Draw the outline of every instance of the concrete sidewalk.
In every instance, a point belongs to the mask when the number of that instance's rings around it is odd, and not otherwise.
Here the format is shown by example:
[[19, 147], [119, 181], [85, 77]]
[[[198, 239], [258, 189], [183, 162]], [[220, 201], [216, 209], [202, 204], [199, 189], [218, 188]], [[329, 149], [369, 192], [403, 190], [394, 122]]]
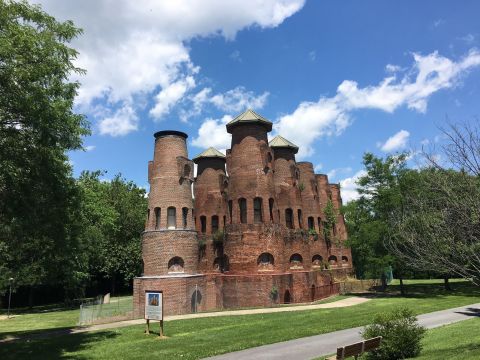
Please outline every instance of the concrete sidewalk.
[[[358, 327], [349, 329], [308, 337], [258, 347], [208, 358], [208, 360], [264, 360], [268, 359], [283, 360], [308, 360], [335, 353], [337, 347], [357, 342], [362, 340], [360, 333], [364, 327]], [[453, 323], [480, 316], [480, 303], [470, 305], [424, 314], [417, 317], [420, 324], [429, 329]]]

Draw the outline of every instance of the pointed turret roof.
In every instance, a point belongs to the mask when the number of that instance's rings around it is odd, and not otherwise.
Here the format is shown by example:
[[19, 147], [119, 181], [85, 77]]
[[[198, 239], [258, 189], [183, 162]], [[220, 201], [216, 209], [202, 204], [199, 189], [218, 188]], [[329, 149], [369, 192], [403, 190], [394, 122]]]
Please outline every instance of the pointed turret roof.
[[225, 155], [216, 149], [212, 147], [209, 148], [193, 158], [193, 161], [196, 162], [201, 158], [218, 158], [225, 159]]
[[272, 122], [263, 117], [255, 112], [251, 109], [247, 109], [246, 111], [240, 114], [228, 123], [226, 125], [228, 133], [230, 129], [237, 125], [248, 123], [258, 123], [264, 125], [268, 131], [272, 131]]
[[278, 135], [269, 142], [269, 146], [272, 148], [288, 148], [292, 149], [296, 154], [300, 148], [288, 140], [279, 135]]

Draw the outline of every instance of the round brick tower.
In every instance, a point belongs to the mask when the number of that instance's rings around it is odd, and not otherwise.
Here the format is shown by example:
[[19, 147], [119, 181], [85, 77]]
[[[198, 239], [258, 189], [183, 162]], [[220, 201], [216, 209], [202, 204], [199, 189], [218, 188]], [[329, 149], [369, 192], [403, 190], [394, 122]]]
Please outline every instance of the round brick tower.
[[[301, 195], [299, 188], [300, 172], [296, 163], [295, 156], [299, 149], [297, 146], [281, 136], [276, 136], [269, 144], [274, 153], [275, 165], [275, 174], [274, 179], [276, 196], [278, 200], [278, 204], [280, 223], [290, 228], [299, 228], [298, 223], [297, 212], [301, 205]], [[292, 210], [291, 215], [287, 213], [289, 208]]]
[[275, 196], [273, 177], [273, 154], [268, 145], [267, 133], [272, 130], [272, 123], [250, 109], [239, 115], [226, 125], [228, 132], [232, 134], [231, 150], [227, 150], [227, 168], [229, 179], [227, 198], [228, 214], [227, 238], [224, 247], [225, 255], [229, 256], [230, 272], [257, 271], [257, 258], [265, 251], [270, 251], [269, 247], [274, 245], [261, 242], [260, 235], [265, 224], [273, 224], [276, 211]]
[[150, 189], [148, 207], [148, 218], [146, 228], [143, 236], [142, 249], [145, 276], [151, 276], [184, 273], [197, 273], [198, 249], [198, 243], [193, 218], [193, 204], [191, 186], [193, 179], [193, 162], [188, 159], [186, 142], [187, 134], [177, 131], [160, 131], [154, 134], [155, 142], [154, 159], [149, 164], [149, 177]]

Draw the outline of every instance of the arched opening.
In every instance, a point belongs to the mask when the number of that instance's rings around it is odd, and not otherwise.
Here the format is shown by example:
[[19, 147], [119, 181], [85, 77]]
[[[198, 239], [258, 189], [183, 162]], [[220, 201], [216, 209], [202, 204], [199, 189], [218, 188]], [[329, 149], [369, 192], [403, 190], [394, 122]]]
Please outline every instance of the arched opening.
[[292, 229], [294, 228], [293, 223], [293, 213], [292, 209], [288, 208], [285, 211], [285, 217], [286, 227], [290, 229]]
[[240, 222], [243, 223], [247, 223], [247, 202], [245, 198], [240, 198], [238, 201], [239, 205], [240, 217]]
[[303, 267], [303, 259], [301, 255], [297, 253], [291, 255], [289, 262], [290, 262], [290, 269], [302, 269]]
[[258, 257], [257, 262], [258, 270], [273, 270], [274, 266], [274, 258], [272, 254], [266, 252], [264, 253], [263, 253]]
[[298, 214], [298, 220], [299, 228], [302, 229], [303, 227], [303, 221], [302, 210], [300, 209], [297, 210]]
[[149, 225], [150, 215], [150, 209], [147, 209], [147, 227]]
[[194, 313], [198, 312], [198, 309], [201, 304], [202, 300], [202, 296], [201, 292], [197, 289], [192, 293], [191, 300], [191, 312]]
[[311, 230], [315, 230], [314, 218], [312, 217], [308, 217], [307, 222], [308, 220], [308, 229]]
[[321, 268], [323, 261], [323, 259], [321, 255], [317, 254], [312, 257], [312, 267], [317, 268]]
[[312, 284], [310, 289], [311, 291], [310, 290], [311, 294], [311, 302], [314, 302], [315, 300], [315, 296], [316, 288], [314, 284]]
[[272, 222], [274, 221], [273, 218], [274, 199], [272, 198], [270, 198], [269, 201], [269, 211], [270, 221]]
[[348, 257], [346, 256], [342, 256], [341, 260], [342, 258], [342, 264], [346, 265], [347, 263], [348, 265]]
[[171, 273], [183, 273], [184, 271], [184, 262], [182, 258], [177, 256], [171, 258], [168, 263], [168, 272]]
[[224, 255], [218, 257], [216, 257], [213, 264], [213, 270], [219, 272], [225, 272], [229, 270], [229, 263], [228, 256]]
[[218, 231], [219, 227], [219, 219], [217, 215], [215, 215], [211, 217], [211, 234], [215, 234]]
[[328, 261], [330, 265], [336, 265], [337, 263], [337, 257], [333, 255], [331, 255], [330, 257], [329, 255]]
[[288, 304], [291, 303], [291, 296], [289, 290], [286, 290], [284, 294], [284, 299], [283, 299], [284, 304]]
[[156, 230], [160, 229], [161, 221], [161, 209], [157, 207], [157, 208], [154, 209], [155, 219], [155, 230]]
[[319, 234], [321, 234], [322, 230], [322, 224], [321, 219], [319, 216], [317, 219], [317, 222]]
[[206, 216], [200, 216], [201, 229], [201, 233], [206, 233]]
[[254, 208], [254, 223], [262, 223], [263, 221], [263, 202], [262, 198], [256, 197], [253, 202]]
[[170, 229], [176, 229], [176, 208], [174, 207], [169, 207], [167, 210], [167, 228]]
[[187, 207], [183, 207], [182, 210], [182, 224], [184, 229], [187, 228], [188, 213], [189, 209]]

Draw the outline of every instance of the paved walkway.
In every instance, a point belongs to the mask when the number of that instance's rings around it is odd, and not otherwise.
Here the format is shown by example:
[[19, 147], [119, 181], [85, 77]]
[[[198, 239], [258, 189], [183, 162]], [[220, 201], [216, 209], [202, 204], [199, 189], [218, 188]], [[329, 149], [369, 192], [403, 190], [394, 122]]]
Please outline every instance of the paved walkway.
[[[297, 339], [289, 341], [262, 346], [208, 358], [210, 360], [268, 360], [272, 359], [279, 360], [308, 360], [335, 353], [337, 347], [357, 342], [362, 340], [360, 334], [363, 327], [358, 327], [325, 334]], [[476, 316], [480, 316], [480, 303], [419, 315], [418, 318], [419, 323], [429, 329], [465, 320]]]
[[[364, 297], [351, 297], [327, 303], [294, 305], [288, 306], [282, 306], [270, 308], [247, 309], [239, 310], [232, 310], [212, 312], [206, 312], [189, 314], [165, 316], [163, 321], [168, 321], [185, 319], [227, 316], [232, 316], [256, 314], [284, 312], [313, 310], [318, 309], [334, 308], [347, 307], [363, 303], [370, 300], [370, 298]], [[73, 334], [124, 327], [134, 325], [145, 324], [145, 319], [134, 319], [110, 323], [94, 325], [83, 327], [78, 327], [70, 329], [52, 330], [38, 333], [27, 336], [17, 337], [10, 337], [0, 340], [0, 343], [25, 339], [38, 338], [43, 338], [67, 334]]]

